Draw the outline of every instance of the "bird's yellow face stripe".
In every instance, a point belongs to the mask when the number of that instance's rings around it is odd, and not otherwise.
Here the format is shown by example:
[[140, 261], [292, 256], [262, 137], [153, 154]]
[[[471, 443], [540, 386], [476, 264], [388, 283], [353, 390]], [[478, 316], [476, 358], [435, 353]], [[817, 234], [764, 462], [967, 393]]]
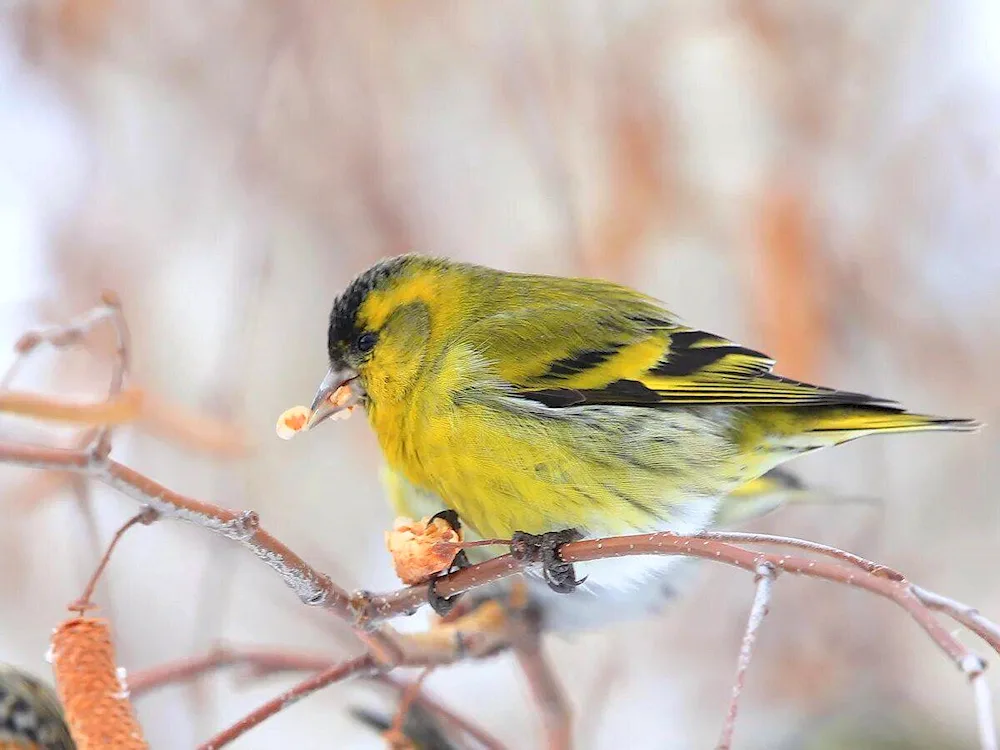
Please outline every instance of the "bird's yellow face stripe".
[[435, 302], [440, 296], [442, 277], [430, 274], [412, 274], [383, 290], [373, 290], [366, 298], [359, 309], [358, 319], [366, 329], [375, 331], [379, 330], [393, 313], [402, 306], [416, 302], [422, 303], [437, 310], [440, 306], [440, 302]]

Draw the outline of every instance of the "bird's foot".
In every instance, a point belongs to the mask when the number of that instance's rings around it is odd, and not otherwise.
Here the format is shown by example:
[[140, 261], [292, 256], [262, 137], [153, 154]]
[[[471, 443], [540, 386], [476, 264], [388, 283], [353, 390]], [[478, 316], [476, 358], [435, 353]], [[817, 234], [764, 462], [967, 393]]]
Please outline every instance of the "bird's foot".
[[[462, 595], [456, 594], [450, 597], [443, 597], [437, 594], [435, 585], [436, 581], [432, 579], [428, 588], [428, 602], [435, 613], [442, 617], [448, 616]], [[461, 523], [458, 514], [453, 510], [447, 509], [438, 512], [431, 517], [431, 521], [438, 518], [444, 520], [456, 531], [461, 530]], [[464, 550], [460, 550], [453, 560], [451, 566], [439, 575], [445, 575], [459, 569], [468, 567], [470, 563]]]
[[582, 539], [583, 535], [575, 529], [566, 529], [561, 531], [549, 532], [538, 535], [515, 531], [511, 539], [511, 553], [518, 561], [530, 563], [541, 563], [544, 577], [550, 588], [559, 593], [570, 593], [586, 580], [586, 576], [580, 580], [576, 578], [574, 566], [570, 563], [563, 561], [559, 553], [559, 548], [564, 544]]

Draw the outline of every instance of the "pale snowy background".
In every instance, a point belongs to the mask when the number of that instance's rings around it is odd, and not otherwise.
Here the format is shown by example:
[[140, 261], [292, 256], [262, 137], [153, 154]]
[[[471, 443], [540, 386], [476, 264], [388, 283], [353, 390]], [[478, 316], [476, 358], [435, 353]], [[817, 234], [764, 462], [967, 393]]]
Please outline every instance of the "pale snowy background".
[[[285, 407], [308, 400], [325, 369], [325, 322], [331, 300], [351, 276], [380, 256], [413, 249], [517, 270], [598, 275], [640, 286], [690, 321], [776, 355], [782, 372], [897, 398], [918, 410], [1000, 421], [1000, 6], [993, 0], [843, 2], [525, 2], [499, 4], [8, 0], [0, 6], [0, 343], [11, 344], [27, 325], [63, 320], [93, 303], [103, 287], [119, 291], [134, 334], [134, 383], [156, 396], [161, 414], [117, 435], [114, 455], [177, 490], [235, 508], [254, 508], [273, 532], [345, 586], [394, 587], [381, 536], [391, 517], [379, 494], [377, 446], [362, 418], [286, 444], [274, 438], [274, 419]], [[740, 748], [882, 748], [875, 735], [917, 734], [896, 747], [972, 748], [975, 727], [966, 683], [907, 618], [887, 604], [816, 582], [782, 580], [749, 679], [736, 739]], [[882, 498], [882, 508], [792, 507], [754, 527], [841, 545], [906, 571], [917, 581], [1000, 616], [1000, 454], [995, 428], [974, 436], [932, 435], [865, 440], [795, 464], [816, 485]], [[744, 574], [705, 567], [699, 590], [657, 619], [549, 644], [575, 709], [579, 748], [701, 748], [715, 745], [752, 587]], [[257, 561], [196, 529], [163, 523], [131, 532], [113, 561], [100, 601], [114, 623], [121, 663], [132, 671], [205, 649], [217, 640], [345, 653], [354, 648], [342, 627], [305, 608]], [[38, 475], [0, 469], [0, 658], [46, 675], [46, 639], [93, 567], [95, 548], [70, 488], [36, 502]], [[140, 717], [154, 748], [190, 748], [281, 690], [286, 681], [242, 682], [223, 674], [202, 686], [165, 689], [139, 702]], [[437, 671], [426, 684], [433, 694], [517, 747], [540, 746], [540, 724], [512, 661], [503, 658]], [[352, 683], [327, 689], [254, 730], [234, 747], [382, 747], [345, 715], [347, 705], [384, 705], [371, 689]], [[99, 394], [107, 379], [106, 358], [77, 354], [38, 357], [18, 384], [72, 395]], [[199, 446], [163, 439], [164, 412], [185, 419], [207, 414], [235, 427], [228, 440]], [[102, 544], [135, 507], [106, 488], [92, 488]], [[66, 433], [11, 418], [0, 424], [4, 439], [66, 440]], [[834, 739], [831, 727], [861, 726], [850, 739]]]

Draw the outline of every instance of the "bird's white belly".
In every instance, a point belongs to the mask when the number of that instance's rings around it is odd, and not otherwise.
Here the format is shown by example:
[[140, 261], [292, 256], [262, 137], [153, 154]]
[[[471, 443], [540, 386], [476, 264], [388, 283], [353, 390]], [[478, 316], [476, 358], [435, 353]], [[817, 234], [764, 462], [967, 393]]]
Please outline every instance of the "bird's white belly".
[[[540, 569], [530, 569], [525, 576], [547, 627], [557, 631], [593, 628], [617, 621], [633, 619], [654, 614], [668, 601], [678, 595], [693, 578], [696, 560], [679, 556], [653, 555], [628, 555], [574, 564], [577, 578], [586, 577], [586, 581], [570, 593], [558, 593], [550, 589], [543, 579]], [[720, 502], [714, 498], [696, 498], [672, 508], [679, 509], [669, 523], [655, 528], [635, 529], [636, 534], [667, 531], [682, 535], [697, 534], [711, 527]], [[587, 536], [596, 537], [602, 535], [593, 529]]]
[[529, 573], [525, 575], [533, 602], [538, 608], [546, 630], [552, 632], [566, 632], [599, 628], [618, 622], [633, 620], [655, 615], [672, 599], [682, 594], [693, 581], [696, 559], [674, 556], [643, 556], [596, 561], [577, 566], [577, 576], [588, 575], [588, 580], [571, 593], [558, 593], [550, 589], [540, 575]]

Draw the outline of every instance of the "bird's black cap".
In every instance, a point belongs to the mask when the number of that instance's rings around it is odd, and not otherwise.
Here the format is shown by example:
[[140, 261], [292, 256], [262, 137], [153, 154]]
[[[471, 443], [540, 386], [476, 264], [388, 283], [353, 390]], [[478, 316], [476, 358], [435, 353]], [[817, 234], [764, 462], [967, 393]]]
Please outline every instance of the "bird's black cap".
[[386, 281], [398, 275], [416, 257], [411, 255], [403, 255], [381, 260], [355, 277], [334, 302], [330, 315], [328, 333], [328, 351], [331, 361], [337, 358], [343, 344], [352, 341], [361, 331], [356, 321], [359, 308], [369, 293], [385, 285]]

